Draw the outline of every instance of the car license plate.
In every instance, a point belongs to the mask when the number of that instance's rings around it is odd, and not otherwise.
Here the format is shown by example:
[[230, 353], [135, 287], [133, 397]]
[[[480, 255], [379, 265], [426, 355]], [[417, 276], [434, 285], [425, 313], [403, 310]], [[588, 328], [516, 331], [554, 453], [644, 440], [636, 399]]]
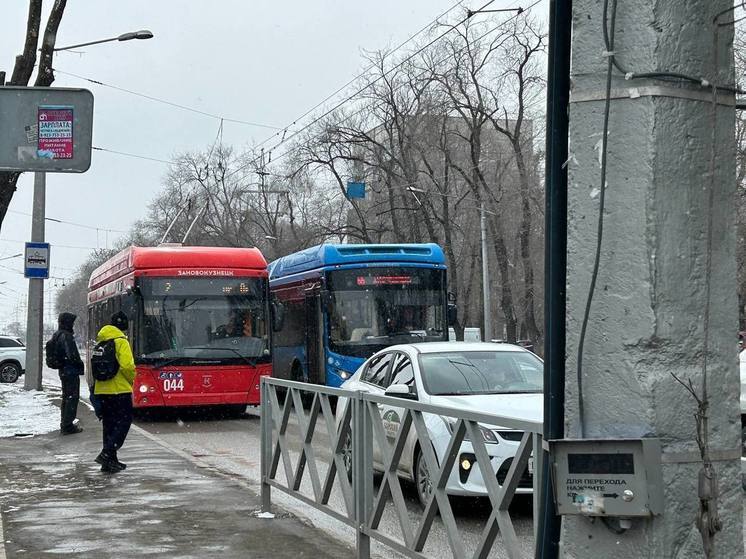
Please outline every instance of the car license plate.
[[530, 456], [528, 460], [528, 473], [531, 475], [533, 475], [534, 471], [534, 460], [533, 456]]

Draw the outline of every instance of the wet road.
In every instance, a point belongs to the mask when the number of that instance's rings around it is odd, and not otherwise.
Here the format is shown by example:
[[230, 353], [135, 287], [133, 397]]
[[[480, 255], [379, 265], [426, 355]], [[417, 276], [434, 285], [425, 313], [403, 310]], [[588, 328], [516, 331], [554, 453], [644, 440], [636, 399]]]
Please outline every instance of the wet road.
[[[170, 446], [188, 454], [196, 461], [245, 480], [259, 491], [260, 469], [260, 433], [258, 411], [251, 408], [245, 417], [233, 419], [222, 417], [218, 414], [188, 412], [160, 414], [150, 417], [138, 418], [136, 425]], [[452, 499], [458, 529], [467, 550], [475, 549], [491, 509], [487, 499], [465, 499]], [[310, 522], [349, 544], [354, 544], [354, 531], [334, 519], [277, 490], [273, 490], [272, 497], [273, 502]], [[526, 556], [532, 556], [533, 535], [531, 499], [524, 496], [516, 498], [511, 514], [517, 535]], [[323, 419], [320, 418], [312, 441], [322, 483], [330, 457], [329, 439]], [[424, 551], [428, 555], [446, 557], [451, 555], [445, 530], [438, 516]], [[413, 484], [401, 482], [411, 523], [416, 527], [422, 514]], [[398, 539], [403, 539], [395, 508], [389, 503], [383, 515], [380, 530]], [[296, 450], [300, 447], [300, 435], [297, 422], [292, 420], [288, 433], [294, 469], [298, 454]], [[344, 514], [345, 506], [340, 490], [334, 490], [331, 495], [330, 507]], [[307, 473], [300, 491], [310, 497], [314, 495]], [[392, 552], [374, 542], [373, 549], [376, 555], [390, 557]], [[494, 551], [489, 557], [506, 557], [498, 536]], [[283, 466], [280, 464], [278, 479], [285, 481]]]

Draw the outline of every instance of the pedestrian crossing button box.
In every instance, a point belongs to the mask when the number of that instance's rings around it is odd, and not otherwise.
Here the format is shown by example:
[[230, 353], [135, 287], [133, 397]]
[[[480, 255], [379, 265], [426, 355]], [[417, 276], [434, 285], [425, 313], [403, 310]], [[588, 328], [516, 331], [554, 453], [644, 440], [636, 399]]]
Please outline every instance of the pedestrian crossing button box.
[[559, 514], [610, 517], [645, 517], [662, 514], [663, 496], [660, 440], [651, 438], [637, 439], [565, 439], [549, 441], [555, 502]]

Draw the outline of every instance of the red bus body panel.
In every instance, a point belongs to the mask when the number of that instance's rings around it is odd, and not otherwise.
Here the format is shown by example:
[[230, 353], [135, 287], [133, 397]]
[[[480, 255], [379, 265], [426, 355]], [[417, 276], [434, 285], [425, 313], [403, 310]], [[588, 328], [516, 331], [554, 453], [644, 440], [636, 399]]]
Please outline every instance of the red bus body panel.
[[[235, 404], [260, 405], [259, 385], [261, 376], [269, 376], [271, 372], [271, 364], [258, 364], [255, 370], [245, 366], [172, 366], [156, 369], [149, 365], [138, 365], [133, 392], [133, 403], [137, 408], [153, 407], [201, 406], [206, 405]], [[183, 389], [173, 389], [169, 386], [183, 379]]]
[[[157, 247], [142, 247], [130, 246], [93, 271], [90, 277], [88, 299], [89, 306], [134, 287], [136, 277], [151, 277], [206, 278], [211, 277], [268, 278], [267, 263], [260, 250], [253, 248], [199, 247], [165, 246]], [[135, 382], [133, 388], [133, 405], [138, 408], [239, 404], [256, 405], [260, 404], [259, 377], [271, 375], [271, 363], [259, 364], [254, 368], [249, 365], [171, 365], [158, 369], [149, 364], [137, 364]]]

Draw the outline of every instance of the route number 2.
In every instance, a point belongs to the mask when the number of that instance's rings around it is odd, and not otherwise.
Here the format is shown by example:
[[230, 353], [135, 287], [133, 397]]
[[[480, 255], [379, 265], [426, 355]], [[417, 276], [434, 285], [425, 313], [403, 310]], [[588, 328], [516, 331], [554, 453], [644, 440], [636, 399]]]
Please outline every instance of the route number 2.
[[184, 387], [183, 379], [165, 379], [163, 382], [163, 389], [165, 392], [172, 391], [183, 391]]

